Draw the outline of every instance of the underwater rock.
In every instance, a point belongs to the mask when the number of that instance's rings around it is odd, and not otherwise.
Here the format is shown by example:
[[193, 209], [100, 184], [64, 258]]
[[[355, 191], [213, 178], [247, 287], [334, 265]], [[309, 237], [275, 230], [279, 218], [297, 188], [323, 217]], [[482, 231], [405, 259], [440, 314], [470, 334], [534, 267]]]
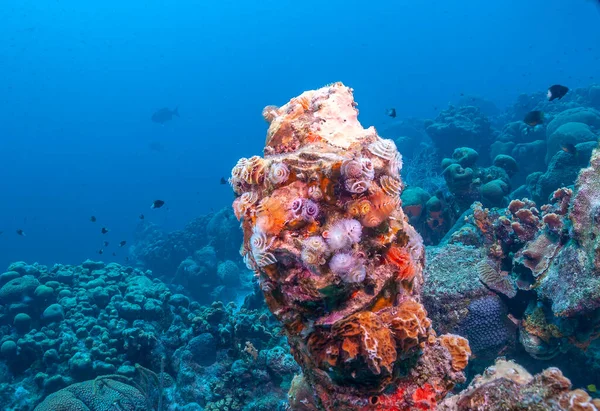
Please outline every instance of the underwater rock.
[[443, 169], [447, 167], [451, 164], [459, 164], [460, 166], [465, 168], [474, 166], [479, 158], [478, 152], [468, 147], [461, 147], [455, 149], [453, 153], [451, 158], [444, 158], [441, 165]]
[[488, 367], [482, 375], [476, 376], [467, 389], [444, 400], [437, 409], [441, 411], [459, 411], [482, 410], [490, 411], [515, 410], [581, 411], [586, 410], [594, 411], [600, 407], [600, 400], [591, 398], [585, 391], [579, 389], [571, 391], [571, 382], [561, 372], [558, 368], [549, 368], [533, 376], [522, 367], [514, 362], [500, 359], [492, 366]]
[[592, 312], [600, 307], [600, 149], [596, 148], [593, 153], [589, 167], [582, 170], [576, 182], [574, 195], [569, 215], [569, 219], [572, 225], [572, 239], [552, 257], [546, 275], [540, 279], [539, 293], [541, 298], [546, 298], [552, 301], [552, 310], [556, 316], [563, 316], [584, 315]]
[[477, 152], [467, 147], [463, 147], [455, 150], [452, 158], [446, 158], [442, 160], [443, 175], [449, 190], [453, 195], [453, 199], [459, 208], [459, 213], [465, 212], [475, 201], [483, 202], [486, 207], [501, 207], [506, 205], [507, 197], [510, 192], [510, 174], [514, 173], [516, 164], [512, 163], [510, 157], [506, 156], [500, 157], [498, 164], [483, 168], [475, 167], [478, 156]]
[[519, 166], [519, 170], [512, 180], [515, 184], [520, 184], [524, 183], [529, 175], [534, 172], [542, 172], [546, 170], [545, 156], [546, 152], [546, 141], [545, 140], [536, 140], [531, 142], [518, 144], [514, 146], [512, 150], [509, 154], [513, 157]]
[[500, 154], [494, 157], [493, 164], [494, 166], [499, 167], [503, 169], [507, 172], [508, 176], [511, 177], [520, 170], [515, 159], [509, 155], [504, 154]]
[[494, 158], [499, 155], [510, 155], [513, 149], [516, 145], [513, 141], [504, 142], [500, 141], [496, 141], [490, 145], [490, 158]]
[[419, 143], [427, 139], [427, 135], [422, 119], [410, 118], [408, 119], [396, 119], [391, 123], [378, 130], [382, 138], [394, 140], [400, 152], [402, 152], [405, 158], [412, 157], [417, 149], [418, 151]]
[[[546, 129], [547, 140], [563, 125], [571, 122], [576, 123], [582, 123], [588, 126], [593, 130], [597, 130], [600, 129], [600, 112], [592, 108], [580, 107], [576, 108], [568, 109], [557, 114], [548, 125]], [[555, 153], [550, 153], [550, 158], [553, 154]]]
[[505, 303], [495, 292], [478, 279], [478, 269], [485, 257], [485, 251], [478, 247], [459, 244], [448, 244], [446, 245], [427, 248], [427, 263], [424, 274], [425, 278], [422, 295], [424, 304], [431, 318], [434, 329], [440, 334], [445, 333], [458, 334], [468, 339], [474, 358], [471, 365], [477, 367], [498, 356], [499, 353], [508, 354], [515, 350], [517, 326], [508, 319], [508, 309]]
[[560, 126], [553, 133], [548, 135], [547, 140], [547, 152], [545, 158], [546, 163], [549, 163], [553, 156], [558, 152], [559, 152], [564, 144], [571, 144], [575, 146], [580, 143], [589, 142], [598, 142], [598, 137], [587, 124], [576, 122], [569, 122]]
[[556, 152], [549, 162], [547, 170], [535, 179], [535, 184], [532, 184], [530, 189], [531, 197], [536, 203], [543, 204], [547, 202], [551, 194], [556, 190], [562, 187], [567, 187], [574, 184], [580, 170], [588, 165], [592, 150], [597, 146], [596, 142], [585, 142], [576, 145], [577, 155], [574, 155], [561, 151]]
[[[243, 227], [244, 241], [241, 252], [247, 265], [257, 274], [269, 308], [276, 318], [282, 322], [295, 359], [302, 368], [303, 377], [314, 390], [316, 409], [352, 409], [375, 406], [379, 409], [404, 409], [426, 402], [431, 410], [453, 385], [465, 379], [451, 354], [468, 356], [467, 351], [458, 347], [469, 346], [462, 337], [437, 339], [419, 299], [424, 253], [420, 237], [405, 220], [399, 201], [401, 157], [393, 141], [382, 139], [373, 128], [364, 129], [358, 121], [352, 91], [339, 82], [321, 89], [306, 92], [274, 111], [267, 136], [263, 157], [241, 158], [233, 169], [230, 182], [237, 195], [233, 208]], [[283, 178], [271, 179], [273, 166]]]
[[441, 111], [437, 118], [430, 124], [426, 127], [426, 131], [433, 141], [442, 156], [450, 156], [456, 146], [462, 146], [471, 147], [487, 158], [490, 145], [493, 140], [493, 132], [490, 121], [477, 107], [469, 106], [455, 107], [451, 105], [448, 109]]
[[497, 143], [507, 143], [518, 144], [527, 143], [536, 140], [545, 139], [545, 131], [543, 127], [530, 127], [522, 121], [516, 121], [514, 122], [510, 122], [504, 125], [495, 142], [492, 146]]

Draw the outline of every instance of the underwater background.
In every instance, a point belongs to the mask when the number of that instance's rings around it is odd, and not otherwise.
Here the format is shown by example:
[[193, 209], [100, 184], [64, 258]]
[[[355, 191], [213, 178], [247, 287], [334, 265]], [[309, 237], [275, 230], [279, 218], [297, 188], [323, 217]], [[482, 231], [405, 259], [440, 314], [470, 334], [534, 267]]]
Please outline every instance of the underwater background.
[[[593, 270], [582, 287], [589, 290], [585, 314], [570, 322], [557, 317], [579, 315], [576, 307], [548, 308], [554, 285], [536, 296], [531, 279], [510, 264], [538, 231], [510, 250], [497, 272], [510, 272], [515, 290], [471, 280], [470, 273], [481, 276], [480, 254], [462, 245], [488, 250], [494, 244], [474, 232], [481, 228], [473, 214], [486, 207], [495, 222], [515, 199], [529, 198], [541, 207], [561, 187], [573, 187], [581, 169], [587, 167], [600, 131], [600, 9], [595, 1], [580, 0], [375, 2], [330, 0], [325, 2], [146, 0], [87, 2], [68, 0], [5, 0], [0, 7], [0, 159], [0, 380], [0, 410], [44, 410], [43, 398], [85, 380], [88, 392], [136, 380], [140, 388], [125, 400], [109, 400], [121, 409], [216, 410], [285, 409], [292, 378], [299, 372], [279, 322], [269, 313], [256, 280], [239, 255], [243, 236], [231, 207], [234, 196], [227, 181], [238, 158], [262, 154], [268, 125], [261, 113], [266, 105], [281, 105], [304, 92], [338, 81], [353, 88], [363, 126], [375, 126], [381, 137], [393, 140], [404, 159], [402, 204], [407, 217], [429, 246], [423, 300], [434, 326], [468, 337], [475, 360], [467, 371], [468, 381], [502, 355], [517, 359], [533, 373], [556, 364], [578, 388], [600, 383], [598, 271]], [[556, 83], [570, 88], [561, 100], [547, 101], [547, 89]], [[449, 322], [445, 315], [458, 299], [470, 303]], [[534, 125], [524, 122], [528, 113], [540, 111], [546, 116]], [[532, 333], [532, 318], [543, 323], [544, 332]], [[152, 116], [167, 108], [165, 121]], [[465, 184], [462, 168], [473, 170]], [[458, 274], [451, 261], [464, 262]], [[470, 313], [484, 312], [483, 320]]]

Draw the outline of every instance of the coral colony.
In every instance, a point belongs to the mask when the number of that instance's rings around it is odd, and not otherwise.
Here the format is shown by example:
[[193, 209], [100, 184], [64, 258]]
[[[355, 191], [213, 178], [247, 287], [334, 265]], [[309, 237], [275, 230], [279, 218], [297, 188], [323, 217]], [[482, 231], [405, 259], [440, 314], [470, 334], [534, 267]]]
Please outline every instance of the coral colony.
[[[303, 372], [293, 380], [288, 401], [292, 410], [521, 410], [599, 410], [600, 402], [581, 389], [571, 391], [571, 384], [556, 367], [533, 376], [516, 363], [499, 359], [459, 394], [447, 396], [452, 388], [465, 381], [464, 371], [473, 351], [490, 360], [514, 348], [517, 326], [521, 334], [520, 343], [533, 358], [551, 358], [558, 353], [558, 338], [567, 337], [577, 349], [585, 349], [599, 334], [586, 321], [558, 321], [539, 313], [544, 301], [550, 301], [555, 317], [588, 315], [600, 306], [598, 220], [600, 184], [600, 150], [594, 152], [590, 167], [581, 172], [574, 191], [563, 188], [554, 192], [550, 204], [537, 208], [529, 199], [511, 201], [505, 209], [491, 210], [478, 201], [443, 240], [440, 248], [431, 248], [427, 284], [423, 284], [424, 250], [421, 237], [408, 222], [421, 213], [424, 201], [429, 228], [441, 227], [444, 218], [439, 198], [420, 195], [417, 188], [411, 195], [405, 216], [399, 196], [404, 189], [399, 173], [403, 163], [393, 141], [381, 138], [373, 128], [364, 129], [357, 120], [358, 111], [350, 89], [338, 82], [315, 91], [308, 91], [281, 107], [267, 106], [262, 114], [270, 124], [263, 157], [240, 158], [229, 180], [237, 196], [232, 206], [245, 234], [241, 254], [248, 267], [256, 273], [269, 309], [283, 325], [292, 353]], [[479, 153], [463, 146], [442, 163], [451, 191], [462, 190], [461, 179], [490, 180], [469, 200], [502, 203], [508, 190], [508, 178], [518, 170], [512, 156], [496, 155], [492, 168], [470, 175]], [[511, 321], [504, 300], [535, 288], [536, 292], [520, 323]], [[437, 336], [422, 301], [432, 310], [437, 329], [447, 333]], [[577, 276], [569, 267], [576, 263], [582, 284], [574, 286]], [[567, 296], [567, 288], [579, 290]]]
[[[339, 83], [304, 93], [281, 107], [267, 106], [262, 113], [269, 126], [263, 157], [240, 158], [229, 179], [236, 196], [232, 207], [195, 218], [183, 229], [168, 233], [142, 218], [128, 256], [135, 267], [88, 260], [79, 265], [11, 263], [0, 277], [0, 409], [17, 411], [102, 410], [270, 411], [436, 411], [600, 411], [597, 387], [600, 383], [600, 153], [597, 142], [600, 120], [600, 85], [573, 91], [569, 101], [523, 100], [502, 114], [507, 122], [533, 109], [548, 113], [548, 126], [532, 128], [520, 120], [507, 123], [499, 134], [483, 113], [473, 107], [447, 108], [432, 122], [422, 125], [434, 144], [422, 147], [406, 165], [401, 179], [402, 159], [396, 147], [410, 153], [403, 138], [387, 139], [359, 124], [351, 89]], [[533, 376], [521, 365], [544, 370]]]
[[401, 410], [413, 407], [432, 409], [456, 383], [466, 381], [463, 372], [471, 352], [467, 340], [457, 335], [436, 336], [420, 299], [424, 253], [421, 238], [406, 221], [399, 199], [402, 186], [400, 171], [402, 160], [393, 141], [380, 138], [374, 128], [364, 129], [357, 120], [358, 111], [350, 88], [338, 83], [314, 91], [308, 91], [281, 107], [267, 107], [263, 113], [270, 125], [263, 157], [241, 158], [233, 169], [230, 182], [237, 196], [233, 208], [242, 225], [244, 237], [241, 253], [248, 267], [257, 274], [269, 309], [283, 323], [294, 357], [303, 370], [303, 377], [295, 379], [290, 396], [293, 409], [376, 409]]

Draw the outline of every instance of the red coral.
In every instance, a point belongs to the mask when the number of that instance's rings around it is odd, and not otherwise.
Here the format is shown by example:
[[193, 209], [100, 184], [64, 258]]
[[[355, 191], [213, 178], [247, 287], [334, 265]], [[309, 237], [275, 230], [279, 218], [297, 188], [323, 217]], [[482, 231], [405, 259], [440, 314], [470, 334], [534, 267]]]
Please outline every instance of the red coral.
[[436, 399], [437, 394], [436, 391], [432, 385], [427, 383], [421, 387], [418, 387], [413, 394], [412, 398], [414, 405], [417, 409], [426, 411], [429, 410], [435, 410], [437, 404]]

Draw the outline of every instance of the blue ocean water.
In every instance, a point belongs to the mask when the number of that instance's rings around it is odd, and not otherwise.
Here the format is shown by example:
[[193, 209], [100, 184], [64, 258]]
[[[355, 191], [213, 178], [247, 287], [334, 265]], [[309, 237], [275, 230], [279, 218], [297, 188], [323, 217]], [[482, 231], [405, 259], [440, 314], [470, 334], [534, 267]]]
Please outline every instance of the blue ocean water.
[[[591, 0], [415, 1], [277, 1], [107, 0], [100, 2], [65, 0], [4, 0], [0, 7], [0, 411], [47, 411], [85, 400], [90, 409], [197, 411], [308, 411], [336, 409], [405, 410], [408, 404], [432, 411], [448, 394], [493, 411], [497, 392], [479, 384], [478, 374], [525, 378], [503, 392], [505, 401], [520, 401], [521, 389], [545, 404], [593, 404], [600, 409], [596, 385], [600, 386], [600, 227], [600, 71], [600, 3]], [[382, 139], [366, 138], [311, 174], [285, 155], [278, 161], [255, 159], [257, 166], [232, 169], [239, 159], [263, 154], [269, 114], [302, 131], [286, 134], [294, 143], [310, 141], [339, 154], [336, 144], [321, 144], [315, 113], [347, 90], [336, 81], [353, 88], [363, 127], [375, 126]], [[303, 92], [328, 85], [327, 93], [313, 93], [310, 101], [293, 100], [288, 111], [261, 112], [266, 105], [281, 106]], [[572, 387], [555, 369], [531, 382], [523, 366], [533, 375], [555, 365], [572, 381]], [[268, 149], [286, 153], [290, 146], [271, 142]], [[521, 364], [496, 362], [500, 356]]]
[[[93, 257], [104, 241], [130, 240], [140, 213], [166, 229], [179, 228], [195, 216], [229, 205], [232, 197], [228, 187], [218, 184], [239, 157], [261, 152], [266, 126], [259, 113], [266, 104], [283, 104], [292, 96], [337, 80], [354, 88], [362, 123], [380, 128], [390, 122], [384, 110], [393, 105], [401, 117], [434, 117], [448, 102], [457, 101], [461, 93], [482, 96], [503, 108], [521, 93], [544, 91], [549, 84], [568, 83], [571, 88], [592, 84], [600, 61], [599, 32], [600, 15], [593, 1], [502, 1], [357, 1], [298, 2], [265, 0], [260, 2], [225, 1], [217, 2], [138, 0], [94, 3], [68, 0], [6, 0], [0, 8], [0, 157], [1, 167], [0, 238], [0, 267], [16, 260], [74, 263]], [[149, 120], [158, 108], [179, 106], [180, 116], [162, 127]], [[148, 209], [154, 199], [164, 199], [168, 206], [159, 210]], [[111, 231], [105, 237], [99, 233], [102, 225]], [[25, 231], [26, 238], [15, 235], [17, 228]], [[89, 222], [91, 214], [98, 218], [96, 225]], [[114, 259], [123, 262], [123, 254]]]

